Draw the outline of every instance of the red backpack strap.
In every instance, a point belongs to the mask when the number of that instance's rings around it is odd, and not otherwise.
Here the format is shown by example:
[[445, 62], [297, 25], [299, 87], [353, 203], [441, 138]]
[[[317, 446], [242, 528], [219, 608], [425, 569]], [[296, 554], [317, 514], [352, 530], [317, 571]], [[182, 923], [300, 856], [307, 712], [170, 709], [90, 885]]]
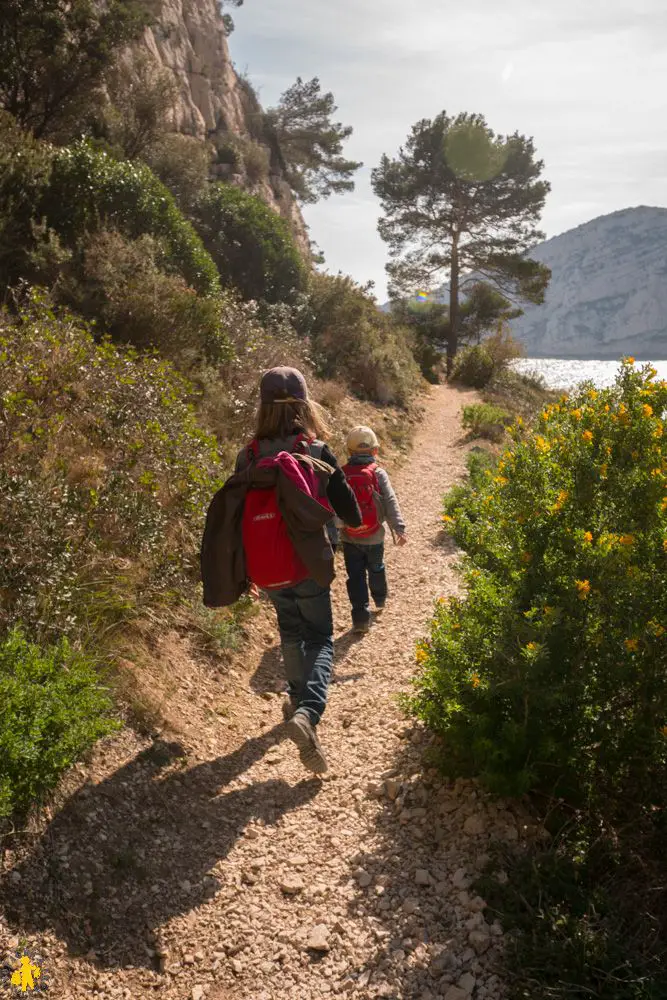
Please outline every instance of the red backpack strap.
[[378, 463], [371, 463], [366, 467], [372, 475], [376, 492], [379, 494], [381, 494], [380, 484], [377, 475]]
[[293, 453], [300, 449], [306, 454], [308, 453], [310, 444], [315, 440], [315, 438], [308, 436], [304, 431], [297, 436], [292, 449], [292, 453]]

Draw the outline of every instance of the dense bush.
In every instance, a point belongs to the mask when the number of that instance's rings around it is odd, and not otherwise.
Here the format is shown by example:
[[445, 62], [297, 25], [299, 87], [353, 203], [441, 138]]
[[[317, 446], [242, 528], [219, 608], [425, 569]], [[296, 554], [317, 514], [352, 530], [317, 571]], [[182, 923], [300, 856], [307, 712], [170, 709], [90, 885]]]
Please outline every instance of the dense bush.
[[457, 491], [445, 505], [444, 523], [468, 554], [468, 597], [439, 604], [428, 641], [417, 650], [421, 666], [411, 707], [442, 737], [444, 765], [453, 772], [478, 774], [491, 788], [501, 792], [519, 792], [538, 787], [577, 802], [596, 802], [608, 810], [647, 811], [663, 800], [667, 770], [667, 651], [665, 640], [667, 601], [667, 448], [662, 419], [667, 407], [667, 382], [655, 382], [653, 370], [637, 371], [628, 361], [612, 388], [599, 392], [588, 385], [574, 398], [546, 408], [533, 431], [513, 430], [514, 443], [483, 484]]
[[494, 362], [492, 356], [483, 345], [477, 345], [464, 348], [457, 353], [452, 374], [452, 380], [474, 388], [484, 388], [490, 381], [494, 373]]
[[66, 243], [73, 244], [87, 232], [102, 228], [116, 229], [132, 240], [146, 233], [161, 243], [164, 255], [164, 265], [180, 275], [200, 294], [211, 295], [219, 291], [220, 284], [215, 265], [192, 226], [180, 212], [171, 194], [145, 164], [116, 160], [82, 141], [72, 146], [55, 151], [49, 182], [36, 218], [43, 216], [48, 224]]
[[486, 388], [493, 380], [505, 372], [511, 360], [523, 355], [523, 347], [501, 328], [496, 333], [484, 339], [481, 344], [465, 347], [456, 355], [452, 376], [453, 380], [478, 389]]
[[85, 235], [70, 252], [51, 230], [41, 233], [31, 257], [34, 277], [50, 288], [57, 301], [74, 309], [83, 316], [96, 322], [98, 331], [108, 332], [115, 341], [129, 343], [141, 348], [156, 348], [162, 355], [172, 359], [182, 368], [188, 368], [200, 359], [220, 360], [228, 356], [230, 346], [222, 331], [221, 296], [200, 296], [178, 275], [166, 273], [160, 266], [164, 257], [159, 243], [146, 234], [131, 242], [116, 232], [104, 230]]
[[411, 350], [409, 331], [395, 323], [391, 317], [379, 311], [376, 302], [348, 277], [314, 274], [311, 281], [309, 329], [317, 374], [324, 379], [336, 378], [346, 380], [357, 395], [385, 404], [392, 403], [405, 406], [413, 399], [422, 384], [418, 368]]
[[505, 411], [500, 408], [487, 403], [468, 405], [463, 410], [462, 423], [464, 428], [470, 430], [473, 437], [484, 437], [494, 441], [500, 441], [504, 434], [505, 426], [511, 422], [511, 416]]
[[246, 300], [263, 300], [270, 303], [294, 301], [307, 282], [307, 271], [286, 222], [259, 199], [231, 185], [219, 183], [212, 185], [196, 207], [195, 215], [197, 228], [220, 273], [223, 282], [227, 287], [236, 288]]
[[32, 228], [36, 213], [36, 207], [40, 202], [49, 177], [51, 159], [49, 147], [37, 141], [18, 127], [11, 116], [0, 110], [0, 283], [4, 285], [14, 283], [20, 277], [25, 275], [28, 254], [33, 243]]
[[201, 518], [219, 472], [216, 443], [202, 432], [187, 401], [188, 387], [166, 361], [96, 342], [80, 322], [65, 314], [55, 314], [37, 294], [30, 305], [17, 319], [0, 313], [0, 553], [0, 630], [22, 621], [33, 634], [96, 635], [100, 628], [132, 617], [141, 601], [166, 601], [195, 579]]
[[41, 648], [28, 642], [21, 630], [13, 629], [0, 642], [0, 818], [15, 812], [25, 812], [31, 804], [55, 785], [62, 772], [77, 760], [100, 737], [113, 731], [116, 725], [110, 714], [111, 703], [99, 682], [93, 666], [83, 654], [74, 651], [64, 638], [55, 645]]

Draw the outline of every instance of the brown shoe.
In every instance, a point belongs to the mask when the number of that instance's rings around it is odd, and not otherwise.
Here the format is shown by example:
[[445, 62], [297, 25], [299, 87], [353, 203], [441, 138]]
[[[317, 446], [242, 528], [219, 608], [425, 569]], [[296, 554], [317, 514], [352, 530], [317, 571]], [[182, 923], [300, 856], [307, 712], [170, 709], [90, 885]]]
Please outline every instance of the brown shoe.
[[306, 711], [298, 709], [287, 723], [287, 733], [289, 737], [297, 746], [302, 764], [309, 770], [317, 774], [321, 774], [327, 771], [328, 766], [318, 739], [315, 730]]

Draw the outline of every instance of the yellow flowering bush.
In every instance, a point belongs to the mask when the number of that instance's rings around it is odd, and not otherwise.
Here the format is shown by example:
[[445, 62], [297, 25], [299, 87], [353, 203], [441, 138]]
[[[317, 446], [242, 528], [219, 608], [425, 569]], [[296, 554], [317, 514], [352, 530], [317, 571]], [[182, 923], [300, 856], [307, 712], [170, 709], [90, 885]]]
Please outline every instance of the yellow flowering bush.
[[513, 443], [502, 458], [502, 475], [475, 475], [445, 498], [443, 527], [466, 552], [467, 597], [437, 605], [409, 707], [441, 737], [444, 766], [452, 774], [479, 774], [491, 788], [505, 794], [539, 787], [578, 801], [595, 794], [617, 802], [648, 801], [667, 787], [667, 744], [661, 730], [667, 723], [667, 450], [661, 431], [667, 407], [667, 386], [655, 380], [653, 370], [624, 361], [614, 386], [600, 391], [589, 384], [540, 414], [532, 431], [518, 425], [509, 430]]

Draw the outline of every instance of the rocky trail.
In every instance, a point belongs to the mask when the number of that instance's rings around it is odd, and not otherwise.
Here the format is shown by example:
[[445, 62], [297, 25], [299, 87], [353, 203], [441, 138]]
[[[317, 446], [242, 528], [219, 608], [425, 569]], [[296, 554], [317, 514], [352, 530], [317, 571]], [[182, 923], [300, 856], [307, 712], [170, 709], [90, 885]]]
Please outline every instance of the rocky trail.
[[50, 996], [180, 1000], [311, 1000], [325, 996], [430, 1000], [495, 1000], [503, 995], [496, 966], [503, 939], [501, 926], [484, 922], [483, 903], [469, 887], [492, 838], [519, 839], [523, 820], [503, 805], [486, 800], [471, 783], [446, 784], [422, 764], [423, 732], [407, 723], [396, 704], [395, 693], [409, 688], [415, 649], [436, 598], [456, 591], [455, 554], [438, 539], [441, 496], [464, 469], [459, 412], [473, 394], [442, 387], [432, 390], [411, 457], [393, 479], [408, 525], [410, 544], [401, 550], [388, 543], [390, 601], [367, 636], [352, 637], [341, 561], [335, 586], [336, 664], [329, 705], [319, 732], [331, 769], [321, 782], [302, 770], [294, 746], [282, 736], [282, 685], [276, 632], [268, 616], [258, 615], [250, 659], [230, 676], [181, 670], [177, 641], [165, 636], [165, 667], [154, 684], [174, 683], [168, 711], [182, 738], [141, 739], [128, 730], [100, 746], [91, 765], [72, 774], [62, 806], [37, 834], [29, 850], [6, 855], [3, 881], [0, 953], [21, 947], [42, 965]]

